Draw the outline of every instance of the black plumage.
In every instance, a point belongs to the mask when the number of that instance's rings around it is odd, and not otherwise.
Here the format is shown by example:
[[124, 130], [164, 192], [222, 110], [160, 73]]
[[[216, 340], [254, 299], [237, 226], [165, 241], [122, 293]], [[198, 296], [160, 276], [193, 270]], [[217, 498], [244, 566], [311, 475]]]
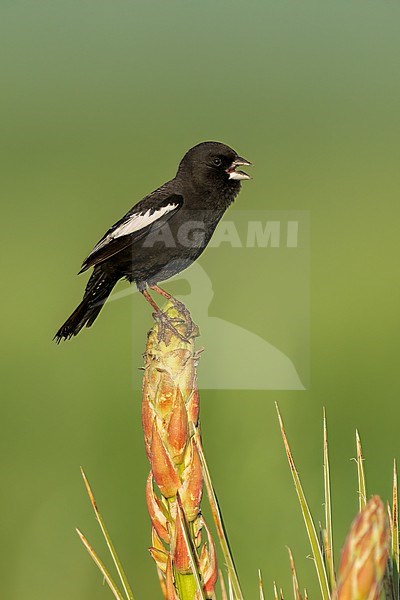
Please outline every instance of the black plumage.
[[158, 283], [171, 277], [186, 268], [199, 257], [207, 245], [221, 217], [240, 191], [241, 180], [250, 178], [246, 173], [236, 170], [237, 166], [251, 164], [226, 145], [216, 142], [203, 142], [190, 149], [180, 163], [176, 176], [137, 203], [131, 210], [108, 230], [83, 263], [81, 272], [94, 267], [86, 287], [83, 300], [55, 335], [56, 342], [73, 337], [85, 326], [91, 326], [118, 280], [122, 278], [134, 283], [157, 311], [158, 307], [148, 292], [147, 287], [169, 298], [168, 293], [158, 287]]

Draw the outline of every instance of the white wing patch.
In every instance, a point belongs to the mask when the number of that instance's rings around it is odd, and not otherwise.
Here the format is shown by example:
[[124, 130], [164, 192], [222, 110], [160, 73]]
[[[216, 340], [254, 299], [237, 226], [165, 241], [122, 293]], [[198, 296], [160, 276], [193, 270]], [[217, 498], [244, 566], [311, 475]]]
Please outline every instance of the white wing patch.
[[156, 210], [154, 212], [150, 209], [143, 213], [135, 213], [131, 215], [127, 221], [121, 224], [96, 245], [91, 254], [92, 254], [105, 246], [114, 239], [134, 233], [141, 230], [155, 222], [162, 217], [179, 206], [180, 205], [176, 203], [167, 205]]

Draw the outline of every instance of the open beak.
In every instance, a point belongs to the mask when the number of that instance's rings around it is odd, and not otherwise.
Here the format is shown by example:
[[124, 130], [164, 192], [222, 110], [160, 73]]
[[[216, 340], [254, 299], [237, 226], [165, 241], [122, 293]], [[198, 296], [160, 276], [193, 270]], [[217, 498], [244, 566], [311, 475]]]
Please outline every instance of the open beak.
[[239, 170], [237, 172], [236, 167], [241, 166], [250, 166], [253, 164], [244, 158], [237, 156], [230, 166], [226, 171], [229, 175], [229, 179], [239, 180], [252, 179], [248, 174], [244, 172]]

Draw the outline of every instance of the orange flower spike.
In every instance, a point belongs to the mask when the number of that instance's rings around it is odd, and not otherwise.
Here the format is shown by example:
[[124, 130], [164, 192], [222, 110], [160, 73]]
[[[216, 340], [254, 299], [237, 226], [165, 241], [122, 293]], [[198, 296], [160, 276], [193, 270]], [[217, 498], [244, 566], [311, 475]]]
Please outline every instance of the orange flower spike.
[[188, 389], [188, 386], [191, 387], [193, 377], [192, 358], [193, 342], [185, 342], [174, 336], [172, 343], [168, 347], [168, 352], [164, 353], [163, 358], [163, 363], [168, 372], [172, 374], [176, 386], [180, 386], [186, 395]]
[[181, 366], [181, 370], [177, 379], [177, 383], [181, 389], [186, 401], [188, 399], [194, 387], [195, 381], [195, 373], [194, 356], [191, 350], [181, 348], [183, 349], [179, 349], [179, 354], [176, 355], [179, 360]]
[[[202, 550], [202, 527], [205, 532], [200, 510], [200, 504], [202, 496], [203, 478], [199, 452], [194, 440], [194, 426], [198, 426], [199, 408], [199, 394], [197, 386], [196, 371], [199, 356], [194, 349], [194, 337], [198, 335], [198, 329], [192, 322], [188, 311], [178, 303], [172, 301], [164, 311], [184, 338], [160, 322], [155, 325], [149, 335], [145, 354], [146, 362], [144, 377], [142, 419], [145, 439], [151, 470], [146, 489], [146, 498], [152, 526], [152, 547], [150, 551], [157, 565], [161, 585], [166, 600], [176, 600], [182, 595], [187, 600], [196, 600], [205, 594], [212, 598], [218, 571], [214, 545], [207, 530], [208, 540]], [[163, 497], [161, 499], [154, 489], [153, 480]], [[197, 558], [198, 552], [202, 555], [202, 568]], [[198, 587], [204, 586], [203, 593]]]
[[174, 583], [172, 561], [171, 556], [169, 556], [167, 561], [166, 574], [166, 584], [167, 596], [167, 600], [179, 600]]
[[172, 551], [172, 558], [174, 567], [178, 573], [185, 575], [192, 572], [190, 556], [188, 550], [186, 541], [184, 536], [182, 519], [184, 518], [181, 510], [177, 517], [175, 527], [175, 533]]
[[159, 536], [158, 535], [154, 528], [153, 527], [151, 533], [152, 543], [152, 547], [159, 550], [166, 552], [168, 552], [167, 551], [163, 542]]
[[146, 362], [146, 366], [144, 370], [144, 374], [142, 392], [143, 397], [153, 398], [159, 381], [159, 373], [157, 370], [157, 363], [153, 356], [148, 352], [144, 355]]
[[162, 494], [166, 498], [174, 497], [181, 484], [178, 474], [165, 448], [157, 429], [154, 424], [150, 452], [150, 461], [154, 479]]
[[156, 413], [162, 420], [171, 413], [174, 402], [176, 391], [176, 387], [170, 375], [165, 372], [159, 373], [160, 378], [153, 402]]
[[338, 600], [375, 600], [379, 599], [389, 553], [389, 545], [390, 533], [385, 508], [379, 496], [373, 496], [362, 511], [358, 514], [353, 522], [342, 552], [339, 570], [337, 596]]
[[199, 392], [197, 388], [197, 383], [195, 382], [193, 386], [192, 392], [187, 403], [187, 407], [188, 417], [190, 422], [197, 426], [198, 422], [199, 415], [200, 399]]
[[202, 573], [204, 584], [204, 590], [207, 596], [213, 594], [218, 577], [218, 568], [216, 551], [214, 542], [210, 532], [203, 518], [202, 519], [202, 523], [207, 533], [208, 541], [208, 548], [205, 543], [202, 548], [200, 559], [200, 568]]
[[151, 405], [147, 394], [143, 393], [142, 408], [142, 424], [144, 435], [146, 451], [148, 458], [150, 459], [149, 452], [150, 454], [150, 449], [152, 433], [154, 420], [154, 411]]
[[199, 515], [195, 520], [191, 522], [191, 526], [193, 530], [193, 537], [196, 548], [199, 548], [202, 542], [203, 537], [202, 533], [203, 521], [203, 519], [200, 512]]
[[171, 415], [166, 429], [165, 442], [168, 447], [169, 453], [175, 464], [181, 464], [183, 460], [183, 455], [187, 444], [189, 440], [189, 430], [187, 412], [180, 390], [177, 388], [173, 404], [171, 408]]
[[146, 490], [146, 501], [148, 510], [152, 525], [160, 538], [168, 544], [170, 543], [170, 536], [169, 536], [167, 519], [164, 508], [160, 500], [156, 495], [153, 488], [153, 478], [151, 471], [147, 479]]
[[168, 556], [166, 552], [154, 547], [150, 547], [149, 550], [151, 556], [155, 562], [158, 568], [164, 573], [166, 573]]
[[185, 515], [189, 522], [194, 520], [198, 515], [200, 511], [200, 505], [202, 496], [203, 484], [203, 479], [201, 463], [196, 444], [192, 439], [190, 447], [190, 461], [182, 475], [183, 483], [180, 494]]

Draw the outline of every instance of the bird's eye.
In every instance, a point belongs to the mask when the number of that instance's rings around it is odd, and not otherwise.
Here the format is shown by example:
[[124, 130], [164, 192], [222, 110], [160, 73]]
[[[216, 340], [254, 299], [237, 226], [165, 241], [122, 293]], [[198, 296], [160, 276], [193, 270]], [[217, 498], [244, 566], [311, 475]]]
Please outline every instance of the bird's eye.
[[222, 162], [222, 160], [218, 157], [217, 157], [213, 159], [213, 164], [217, 166], [221, 166]]

